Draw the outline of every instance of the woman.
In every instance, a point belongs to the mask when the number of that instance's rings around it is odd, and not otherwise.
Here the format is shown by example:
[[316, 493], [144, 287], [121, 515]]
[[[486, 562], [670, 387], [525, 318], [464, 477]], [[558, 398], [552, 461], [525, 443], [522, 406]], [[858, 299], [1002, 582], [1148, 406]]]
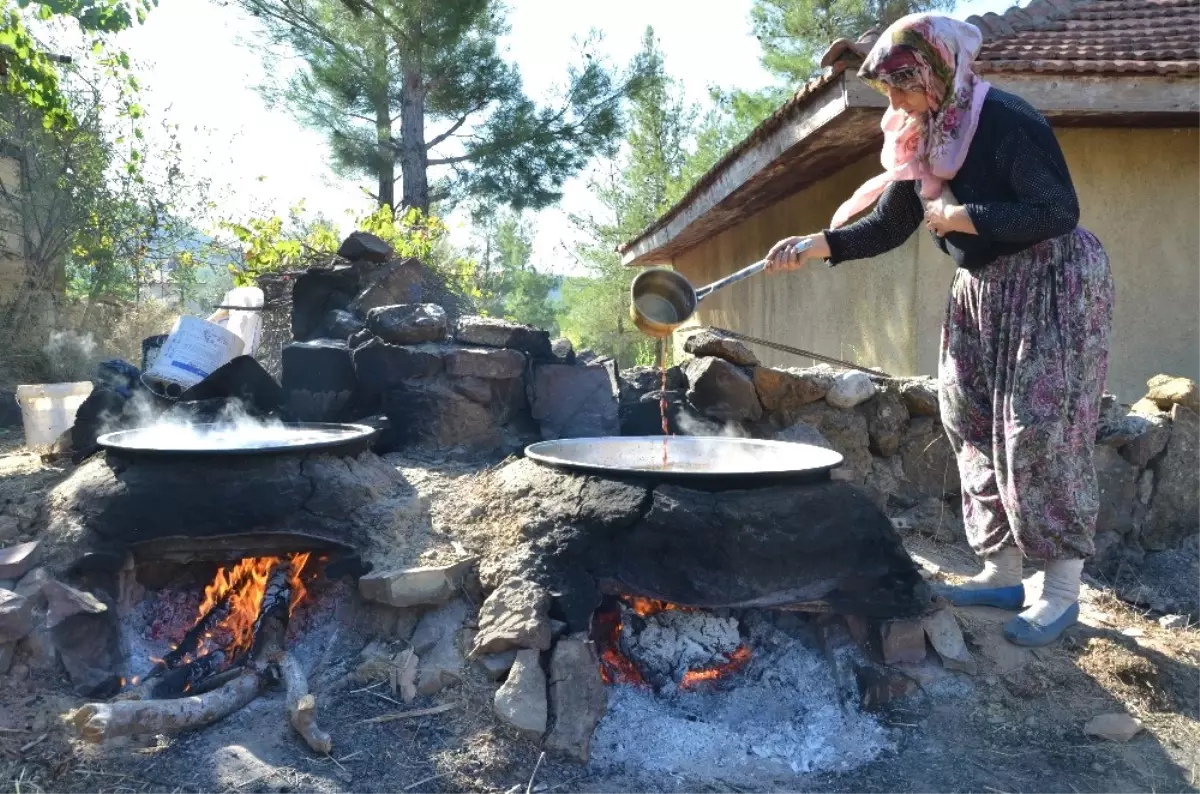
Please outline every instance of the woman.
[[[1107, 364], [1113, 295], [1108, 259], [1096, 237], [1078, 226], [1078, 203], [1064, 157], [1046, 120], [1022, 99], [989, 86], [972, 71], [982, 38], [975, 26], [940, 15], [920, 14], [902, 18], [886, 30], [869, 54], [858, 75], [889, 96], [883, 121], [885, 173], [865, 183], [834, 215], [830, 231], [782, 240], [769, 252], [770, 273], [797, 269], [813, 258], [826, 258], [832, 264], [879, 255], [904, 243], [922, 222], [957, 266], [942, 333], [939, 373], [941, 416], [957, 459], [961, 478], [964, 518], [972, 548], [985, 560], [982, 574], [942, 592], [956, 605], [989, 605], [1021, 612], [1004, 627], [1007, 638], [1021, 645], [1048, 645], [1077, 620], [1082, 560], [1092, 553], [1098, 498], [1092, 454]], [[1023, 611], [1022, 556], [1046, 563], [1041, 598]], [[873, 212], [846, 226], [845, 221], [874, 204]]]

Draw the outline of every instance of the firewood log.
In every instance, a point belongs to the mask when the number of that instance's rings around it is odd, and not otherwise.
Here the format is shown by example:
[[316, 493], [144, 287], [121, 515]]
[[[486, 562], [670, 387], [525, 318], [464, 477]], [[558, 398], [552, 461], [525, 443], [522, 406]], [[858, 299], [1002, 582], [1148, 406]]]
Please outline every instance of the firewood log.
[[323, 754], [329, 754], [332, 748], [332, 741], [329, 734], [320, 729], [316, 721], [316, 700], [308, 691], [307, 679], [298, 662], [291, 655], [285, 655], [280, 665], [287, 692], [287, 708], [289, 721], [292, 727], [306, 742], [313, 751]]

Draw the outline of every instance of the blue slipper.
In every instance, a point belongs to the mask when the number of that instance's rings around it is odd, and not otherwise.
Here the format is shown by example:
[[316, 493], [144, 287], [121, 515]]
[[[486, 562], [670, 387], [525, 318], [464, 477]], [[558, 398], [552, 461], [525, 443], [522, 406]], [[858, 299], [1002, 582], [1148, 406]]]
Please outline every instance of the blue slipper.
[[1044, 627], [1033, 623], [1019, 616], [1012, 619], [1004, 628], [1004, 634], [1007, 639], [1014, 644], [1028, 647], [1038, 647], [1047, 645], [1059, 639], [1063, 632], [1078, 621], [1079, 613], [1079, 605], [1075, 603], [1070, 605], [1060, 617]]
[[1025, 596], [1025, 587], [1021, 584], [1015, 586], [992, 588], [969, 588], [961, 586], [942, 585], [935, 588], [936, 592], [956, 606], [988, 606], [1008, 610], [1019, 611], [1024, 608]]

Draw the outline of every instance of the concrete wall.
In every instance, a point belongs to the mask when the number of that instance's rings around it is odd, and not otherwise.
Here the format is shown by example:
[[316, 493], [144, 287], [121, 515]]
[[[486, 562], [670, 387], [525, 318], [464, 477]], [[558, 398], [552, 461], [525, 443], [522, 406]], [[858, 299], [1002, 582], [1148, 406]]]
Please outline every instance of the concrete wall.
[[[1197, 129], [1065, 129], [1058, 132], [1081, 200], [1082, 224], [1097, 234], [1110, 254], [1118, 293], [1108, 388], [1129, 402], [1141, 397], [1148, 377], [1163, 371], [1200, 379], [1200, 136]], [[702, 303], [697, 321], [877, 367], [896, 375], [936, 373], [940, 324], [954, 267], [922, 230], [898, 249], [874, 260], [846, 263], [832, 269], [815, 264], [800, 273], [752, 278], [718, 293]], [[672, 263], [695, 284], [703, 284], [762, 257], [778, 238], [822, 229], [837, 206], [859, 183], [881, 170], [874, 154], [684, 253]], [[800, 367], [810, 362], [764, 348], [755, 349], [766, 364]]]

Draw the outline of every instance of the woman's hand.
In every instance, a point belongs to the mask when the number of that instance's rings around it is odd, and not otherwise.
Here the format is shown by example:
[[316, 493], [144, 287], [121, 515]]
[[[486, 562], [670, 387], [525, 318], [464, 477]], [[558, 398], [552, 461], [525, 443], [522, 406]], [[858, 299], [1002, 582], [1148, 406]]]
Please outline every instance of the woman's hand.
[[[830, 249], [823, 233], [811, 235], [785, 238], [774, 245], [766, 257], [769, 262], [766, 272], [771, 274], [801, 269], [810, 259], [821, 259], [829, 257]], [[803, 250], [795, 250], [798, 244]]]
[[953, 232], [971, 234], [977, 234], [976, 230], [966, 210], [962, 205], [948, 204], [941, 200], [934, 200], [926, 204], [924, 217], [926, 228], [941, 237]]

